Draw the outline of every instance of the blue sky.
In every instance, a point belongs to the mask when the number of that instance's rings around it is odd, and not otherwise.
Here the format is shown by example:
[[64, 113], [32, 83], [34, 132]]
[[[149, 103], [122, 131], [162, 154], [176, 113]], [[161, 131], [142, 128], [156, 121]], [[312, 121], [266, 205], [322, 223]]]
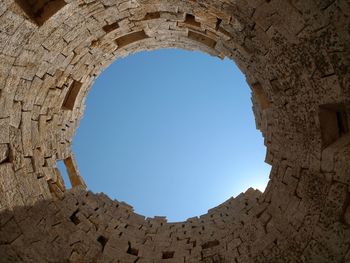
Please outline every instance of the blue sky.
[[137, 213], [150, 217], [157, 215], [167, 217], [169, 221], [182, 221], [190, 217], [201, 215], [231, 197], [243, 192], [250, 187], [264, 189], [267, 183], [270, 166], [264, 163], [266, 149], [260, 131], [256, 130], [253, 116], [250, 91], [243, 75], [231, 60], [221, 60], [203, 53], [172, 49], [138, 53], [116, 61], [99, 76], [88, 96], [86, 111], [74, 140], [73, 148], [81, 174], [84, 178], [90, 190], [94, 192], [103, 192], [113, 199], [126, 202], [133, 206]]

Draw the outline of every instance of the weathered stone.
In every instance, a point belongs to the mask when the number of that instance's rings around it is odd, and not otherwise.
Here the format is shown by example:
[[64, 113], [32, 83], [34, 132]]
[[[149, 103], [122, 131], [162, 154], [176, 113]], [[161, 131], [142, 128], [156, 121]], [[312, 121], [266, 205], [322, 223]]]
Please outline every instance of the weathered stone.
[[[120, 0], [30, 0], [10, 0], [0, 2], [0, 261], [57, 262], [187, 262], [229, 263], [234, 262], [349, 262], [350, 212], [349, 199], [350, 185], [349, 172], [350, 142], [349, 41], [349, 5], [344, 1], [222, 0]], [[221, 58], [227, 57], [234, 60], [246, 76], [252, 90], [252, 99], [257, 128], [263, 133], [267, 150], [266, 160], [272, 167], [269, 184], [263, 194], [252, 189], [209, 210], [207, 214], [189, 219], [185, 222], [169, 223], [162, 217], [148, 219], [136, 214], [128, 204], [111, 200], [105, 195], [88, 193], [71, 151], [72, 139], [85, 109], [85, 97], [98, 74], [116, 59], [138, 51], [165, 47], [199, 50]], [[73, 186], [70, 191], [66, 191], [62, 177], [55, 166], [57, 160], [64, 160]]]
[[9, 145], [7, 144], [0, 144], [0, 163], [1, 163], [8, 159], [9, 155]]

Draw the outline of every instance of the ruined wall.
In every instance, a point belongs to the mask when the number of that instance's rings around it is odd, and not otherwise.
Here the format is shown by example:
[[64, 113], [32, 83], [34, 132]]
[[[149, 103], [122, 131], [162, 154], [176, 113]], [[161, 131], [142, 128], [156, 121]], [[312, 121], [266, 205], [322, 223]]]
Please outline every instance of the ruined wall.
[[[345, 0], [217, 0], [130, 0], [47, 0], [39, 1], [3, 0], [0, 5], [0, 252], [4, 262], [186, 262], [350, 262], [350, 102], [349, 44], [350, 40], [350, 4]], [[264, 193], [250, 189], [239, 197], [229, 200], [201, 217], [175, 224], [167, 223], [162, 218], [146, 219], [133, 213], [129, 206], [111, 201], [106, 196], [87, 193], [71, 151], [72, 139], [83, 113], [86, 94], [99, 73], [116, 59], [141, 50], [157, 49], [163, 47], [172, 47], [203, 51], [218, 57], [228, 57], [234, 60], [246, 76], [251, 88], [257, 127], [262, 131], [267, 149], [266, 162], [272, 165], [269, 184]], [[68, 193], [56, 166], [56, 160], [65, 160], [74, 188]]]

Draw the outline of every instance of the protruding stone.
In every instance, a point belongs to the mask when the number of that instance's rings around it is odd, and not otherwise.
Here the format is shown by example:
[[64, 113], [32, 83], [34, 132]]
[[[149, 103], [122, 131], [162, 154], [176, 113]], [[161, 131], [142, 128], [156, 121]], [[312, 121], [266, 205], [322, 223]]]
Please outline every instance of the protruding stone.
[[[0, 261], [5, 262], [164, 262], [168, 263], [191, 262], [258, 262], [350, 262], [349, 238], [350, 234], [350, 208], [349, 204], [350, 176], [350, 135], [349, 36], [348, 31], [350, 10], [346, 0], [288, 1], [276, 0], [60, 0], [0, 0]], [[71, 153], [73, 138], [84, 112], [86, 97], [92, 84], [101, 72], [116, 59], [140, 51], [161, 48], [177, 48], [202, 51], [214, 56], [232, 58], [245, 75], [253, 91], [253, 108], [257, 128], [262, 132], [267, 150], [266, 160], [272, 165], [269, 183], [264, 193], [250, 188], [246, 192], [231, 198], [204, 214], [178, 223], [170, 223], [163, 217], [147, 218], [137, 215], [129, 205], [112, 200], [105, 195], [86, 192], [86, 187]], [[73, 188], [67, 191], [56, 167], [56, 161], [64, 159]], [[130, 191], [137, 195], [135, 182], [130, 182]], [[137, 78], [137, 72], [132, 71], [129, 78]], [[202, 186], [199, 182], [192, 187]]]
[[0, 163], [1, 163], [7, 160], [9, 156], [9, 145], [7, 144], [0, 144]]

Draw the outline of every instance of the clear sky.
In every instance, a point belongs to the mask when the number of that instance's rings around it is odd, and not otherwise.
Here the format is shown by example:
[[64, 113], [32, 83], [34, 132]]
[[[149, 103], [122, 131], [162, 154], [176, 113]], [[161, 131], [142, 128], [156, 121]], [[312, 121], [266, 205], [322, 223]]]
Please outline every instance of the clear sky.
[[215, 207], [232, 196], [236, 196], [250, 187], [258, 188], [263, 191], [267, 183], [270, 166], [264, 163], [266, 149], [260, 131], [256, 130], [252, 108], [250, 90], [246, 83], [245, 78], [233, 62], [227, 59], [221, 60], [203, 53], [172, 49], [166, 49], [149, 52], [141, 52], [116, 61], [99, 76], [88, 96], [86, 111], [74, 140], [73, 148], [80, 172], [92, 192], [103, 192], [113, 199], [126, 202], [133, 206], [137, 213], [150, 217], [157, 215], [167, 217], [169, 221], [182, 221], [188, 218], [206, 213], [208, 209]]

